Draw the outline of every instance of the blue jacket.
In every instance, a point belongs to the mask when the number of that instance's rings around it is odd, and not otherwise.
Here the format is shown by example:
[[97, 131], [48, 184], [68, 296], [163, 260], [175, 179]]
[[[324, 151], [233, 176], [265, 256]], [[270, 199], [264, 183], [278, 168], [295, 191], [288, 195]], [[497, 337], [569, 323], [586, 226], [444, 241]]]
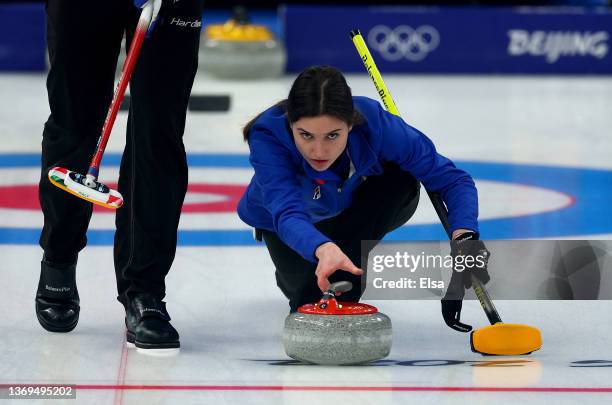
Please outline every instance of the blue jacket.
[[[247, 225], [276, 232], [281, 240], [309, 261], [316, 262], [314, 254], [316, 247], [331, 240], [316, 229], [313, 223], [335, 216], [350, 206], [355, 189], [362, 183], [362, 176], [381, 175], [383, 162], [394, 162], [417, 178], [430, 191], [439, 192], [448, 208], [451, 231], [462, 228], [478, 231], [478, 201], [476, 188], [470, 175], [459, 169], [448, 159], [438, 154], [431, 140], [397, 116], [385, 111], [377, 101], [364, 97], [353, 97], [355, 107], [363, 116], [366, 121], [353, 127], [348, 137], [347, 149], [355, 169], [354, 174], [345, 181], [330, 168], [320, 173], [311, 167], [296, 148], [287, 119], [280, 107], [273, 107], [265, 111], [254, 123], [249, 133], [250, 161], [256, 172], [238, 206], [238, 215]], [[315, 189], [320, 185], [320, 198], [313, 199]]]

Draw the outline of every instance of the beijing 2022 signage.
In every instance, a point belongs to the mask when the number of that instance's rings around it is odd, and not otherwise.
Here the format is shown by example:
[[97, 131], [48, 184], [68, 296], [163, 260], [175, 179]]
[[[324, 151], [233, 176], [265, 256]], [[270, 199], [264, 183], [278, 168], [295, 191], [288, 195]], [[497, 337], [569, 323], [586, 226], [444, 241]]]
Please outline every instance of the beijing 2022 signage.
[[361, 72], [363, 68], [348, 37], [349, 30], [360, 29], [380, 69], [385, 72], [445, 73], [559, 73], [574, 74], [587, 73], [612, 74], [612, 57], [610, 47], [612, 28], [612, 11], [607, 9], [522, 7], [508, 8], [352, 7], [287, 6], [282, 12], [288, 56], [288, 71], [298, 71], [313, 64], [330, 64], [348, 72]]

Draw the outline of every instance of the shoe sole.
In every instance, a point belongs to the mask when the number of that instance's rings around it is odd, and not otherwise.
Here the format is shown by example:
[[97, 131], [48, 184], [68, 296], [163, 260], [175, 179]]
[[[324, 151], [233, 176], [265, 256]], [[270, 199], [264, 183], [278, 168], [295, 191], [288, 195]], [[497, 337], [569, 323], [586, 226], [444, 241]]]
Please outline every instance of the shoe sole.
[[38, 312], [36, 312], [37, 318], [41, 326], [46, 330], [51, 332], [62, 333], [66, 333], [74, 330], [78, 323], [79, 316], [78, 315], [73, 323], [69, 325], [60, 327], [54, 325], [46, 321], [40, 316]]
[[134, 334], [128, 330], [126, 333], [126, 344], [128, 348], [137, 348], [139, 352], [160, 351], [177, 352], [180, 347], [180, 342], [172, 342], [150, 343], [137, 341]]

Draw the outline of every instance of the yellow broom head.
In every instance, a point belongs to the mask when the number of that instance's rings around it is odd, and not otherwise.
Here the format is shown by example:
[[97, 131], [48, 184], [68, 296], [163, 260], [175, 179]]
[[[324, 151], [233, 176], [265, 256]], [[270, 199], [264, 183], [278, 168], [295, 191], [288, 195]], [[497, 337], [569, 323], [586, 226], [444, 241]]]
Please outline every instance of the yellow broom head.
[[481, 328], [476, 330], [471, 333], [471, 345], [472, 351], [485, 355], [524, 355], [540, 349], [542, 345], [542, 339], [540, 330], [531, 326], [519, 324], [499, 323]]

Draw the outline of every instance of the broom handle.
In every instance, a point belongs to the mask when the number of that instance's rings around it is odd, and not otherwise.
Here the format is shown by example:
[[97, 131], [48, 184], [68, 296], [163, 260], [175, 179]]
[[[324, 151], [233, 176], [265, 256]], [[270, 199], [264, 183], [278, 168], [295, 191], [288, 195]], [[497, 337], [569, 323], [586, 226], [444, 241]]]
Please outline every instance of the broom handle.
[[[473, 289], [489, 321], [492, 325], [502, 322], [501, 318], [495, 307], [489, 294], [483, 283], [472, 273], [470, 275]], [[448, 211], [444, 203], [439, 194], [427, 192], [436, 212], [449, 238], [452, 239], [452, 234], [450, 231], [450, 224], [448, 218]]]
[[[350, 34], [352, 40], [361, 58], [368, 73], [372, 80], [384, 106], [390, 112], [395, 115], [400, 116], [399, 112], [383, 79], [361, 34], [358, 29], [353, 29]], [[485, 313], [491, 324], [501, 323], [502, 321], [487, 290], [480, 280], [471, 274], [472, 285], [475, 293]], [[439, 218], [449, 238], [452, 239], [452, 235], [450, 231], [450, 226], [447, 209], [439, 194], [430, 191], [425, 189]]]
[[471, 274], [471, 278], [472, 286], [477, 297], [490, 323], [494, 325], [498, 323], [502, 323], [501, 317], [496, 309], [490, 296], [483, 283], [473, 274]]
[[143, 8], [134, 34], [130, 48], [123, 66], [120, 78], [118, 82], [106, 117], [103, 126], [101, 134], [98, 140], [97, 146], [91, 160], [87, 175], [88, 178], [97, 179], [98, 177], [100, 164], [108, 142], [113, 126], [127, 87], [141, 50], [143, 42], [153, 19], [154, 7], [154, 0], [150, 0]]

